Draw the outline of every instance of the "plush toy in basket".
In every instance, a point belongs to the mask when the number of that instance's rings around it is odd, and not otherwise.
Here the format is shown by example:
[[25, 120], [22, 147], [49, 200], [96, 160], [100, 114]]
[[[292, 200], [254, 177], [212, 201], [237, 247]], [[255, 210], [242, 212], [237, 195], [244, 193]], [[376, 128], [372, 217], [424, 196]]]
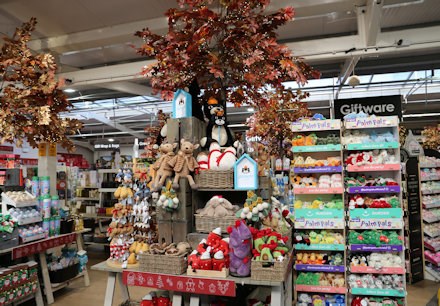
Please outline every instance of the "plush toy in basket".
[[203, 209], [199, 209], [195, 215], [196, 224], [196, 228], [197, 232], [209, 232], [213, 228], [218, 228], [226, 229], [228, 226], [233, 225], [236, 219], [235, 214], [239, 207], [231, 204], [228, 200], [219, 195], [214, 196], [208, 201]]
[[188, 267], [187, 274], [191, 275], [213, 277], [226, 277], [229, 275], [230, 255], [229, 243], [228, 238], [222, 238], [222, 232], [220, 228], [215, 228], [208, 236], [206, 240], [204, 239], [200, 242], [196, 250], [193, 251], [188, 257]]

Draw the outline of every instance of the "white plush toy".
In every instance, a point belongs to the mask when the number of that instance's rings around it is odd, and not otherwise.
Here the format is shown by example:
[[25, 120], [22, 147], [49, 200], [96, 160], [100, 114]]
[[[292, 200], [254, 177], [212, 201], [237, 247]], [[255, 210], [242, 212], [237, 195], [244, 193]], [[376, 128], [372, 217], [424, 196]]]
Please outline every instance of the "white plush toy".
[[216, 142], [212, 142], [210, 145], [209, 149], [208, 162], [208, 169], [213, 170], [219, 169], [218, 168], [217, 159], [221, 156], [220, 145]]
[[217, 162], [218, 171], [219, 170], [229, 170], [233, 168], [235, 163], [237, 159], [236, 154], [236, 149], [233, 147], [229, 147], [218, 157]]

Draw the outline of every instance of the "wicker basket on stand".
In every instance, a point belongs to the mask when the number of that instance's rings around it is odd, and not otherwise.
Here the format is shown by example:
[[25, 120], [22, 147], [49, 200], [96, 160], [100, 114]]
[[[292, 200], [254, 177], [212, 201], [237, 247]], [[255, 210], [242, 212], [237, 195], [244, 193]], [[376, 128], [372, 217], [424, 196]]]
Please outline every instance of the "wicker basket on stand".
[[282, 282], [285, 280], [289, 270], [289, 263], [291, 266], [293, 256], [289, 253], [289, 257], [285, 258], [282, 262], [276, 261], [272, 262], [260, 261], [252, 260], [251, 265], [251, 280], [265, 281]]
[[223, 233], [226, 233], [227, 231], [228, 226], [232, 226], [234, 225], [237, 218], [236, 216], [214, 217], [204, 216], [197, 214], [195, 214], [195, 219], [196, 231], [200, 233], [207, 233], [211, 232], [214, 228], [220, 227]]
[[234, 185], [234, 173], [232, 169], [230, 170], [204, 170], [199, 172], [195, 177], [195, 181], [200, 189], [233, 189]]
[[161, 255], [153, 254], [139, 254], [139, 269], [145, 272], [158, 273], [180, 275], [186, 272], [187, 266], [187, 262], [186, 255], [174, 256]]

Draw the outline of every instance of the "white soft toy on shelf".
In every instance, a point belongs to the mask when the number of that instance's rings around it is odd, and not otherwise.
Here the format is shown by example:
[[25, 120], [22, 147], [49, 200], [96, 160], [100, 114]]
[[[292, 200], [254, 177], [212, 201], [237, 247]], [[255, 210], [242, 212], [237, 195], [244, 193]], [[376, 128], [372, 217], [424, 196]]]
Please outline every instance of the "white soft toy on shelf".
[[236, 150], [234, 147], [229, 147], [218, 157], [217, 162], [217, 166], [218, 170], [228, 170], [233, 169], [235, 162], [237, 161]]
[[218, 168], [217, 159], [220, 157], [222, 153], [220, 150], [220, 145], [216, 142], [212, 142], [210, 145], [209, 149], [208, 162], [208, 169], [213, 170], [219, 169]]

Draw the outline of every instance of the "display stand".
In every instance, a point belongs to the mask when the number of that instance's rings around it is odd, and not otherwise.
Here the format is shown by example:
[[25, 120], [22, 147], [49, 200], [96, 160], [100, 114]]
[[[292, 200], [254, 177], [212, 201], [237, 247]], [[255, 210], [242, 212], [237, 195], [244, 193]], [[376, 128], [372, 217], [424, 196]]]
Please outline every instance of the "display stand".
[[[388, 117], [373, 117], [359, 118], [345, 121], [345, 130], [364, 132], [368, 134], [383, 132], [391, 133], [395, 140], [384, 142], [378, 141], [346, 144], [345, 147], [347, 155], [353, 152], [363, 153], [378, 150], [392, 149], [397, 162], [378, 164], [366, 164], [362, 166], [346, 166], [347, 176], [356, 176], [364, 174], [375, 179], [382, 177], [393, 179], [398, 184], [394, 186], [389, 185], [358, 187], [347, 187], [347, 193], [351, 196], [359, 195], [363, 196], [382, 197], [395, 195], [399, 198], [400, 208], [356, 208], [348, 210], [348, 222], [349, 232], [354, 231], [372, 230], [397, 231], [400, 237], [404, 237], [403, 226], [403, 215], [401, 189], [400, 154], [398, 139], [398, 118], [394, 116]], [[377, 277], [384, 274], [392, 274], [405, 275], [405, 261], [403, 241], [401, 245], [380, 244], [380, 246], [364, 244], [352, 244], [348, 246], [350, 257], [358, 254], [385, 253], [391, 252], [400, 255], [401, 266], [392, 268], [383, 266], [379, 269], [371, 266], [354, 265], [350, 267], [350, 274], [361, 276], [367, 273]], [[350, 288], [350, 300], [359, 296], [388, 297], [405, 298], [406, 294], [405, 276], [403, 278], [402, 290], [371, 288], [365, 288], [361, 286]]]
[[[291, 171], [291, 176], [298, 177], [312, 176], [318, 179], [322, 175], [329, 175], [329, 180], [332, 173], [341, 175], [340, 186], [329, 186], [320, 187], [319, 183], [315, 186], [307, 187], [294, 185], [293, 190], [295, 197], [295, 203], [320, 201], [321, 205], [332, 200], [335, 195], [341, 203], [340, 209], [334, 209], [321, 207], [311, 208], [302, 208], [294, 207], [295, 231], [314, 233], [323, 230], [335, 231], [342, 234], [345, 242], [345, 215], [342, 203], [344, 199], [343, 190], [343, 169], [341, 165], [332, 165], [326, 164], [322, 165], [298, 164], [298, 158], [305, 160], [327, 160], [331, 158], [342, 160], [342, 145], [332, 144], [321, 145], [317, 144], [309, 146], [292, 146], [295, 164]], [[297, 261], [305, 260], [294, 265], [296, 280], [301, 273], [333, 273], [342, 274], [345, 281], [346, 260], [345, 244], [315, 244], [295, 244]], [[305, 134], [307, 138], [311, 135], [319, 135], [316, 137], [326, 137], [330, 134], [341, 138], [341, 120], [314, 120], [302, 122], [296, 122], [291, 125], [292, 131], [299, 134]], [[295, 280], [294, 299], [298, 302], [299, 293], [310, 293], [341, 294], [346, 295], [347, 289], [345, 284], [339, 287], [298, 284]], [[339, 253], [343, 255], [340, 265], [318, 264], [314, 261], [304, 259], [305, 257], [332, 255]]]

